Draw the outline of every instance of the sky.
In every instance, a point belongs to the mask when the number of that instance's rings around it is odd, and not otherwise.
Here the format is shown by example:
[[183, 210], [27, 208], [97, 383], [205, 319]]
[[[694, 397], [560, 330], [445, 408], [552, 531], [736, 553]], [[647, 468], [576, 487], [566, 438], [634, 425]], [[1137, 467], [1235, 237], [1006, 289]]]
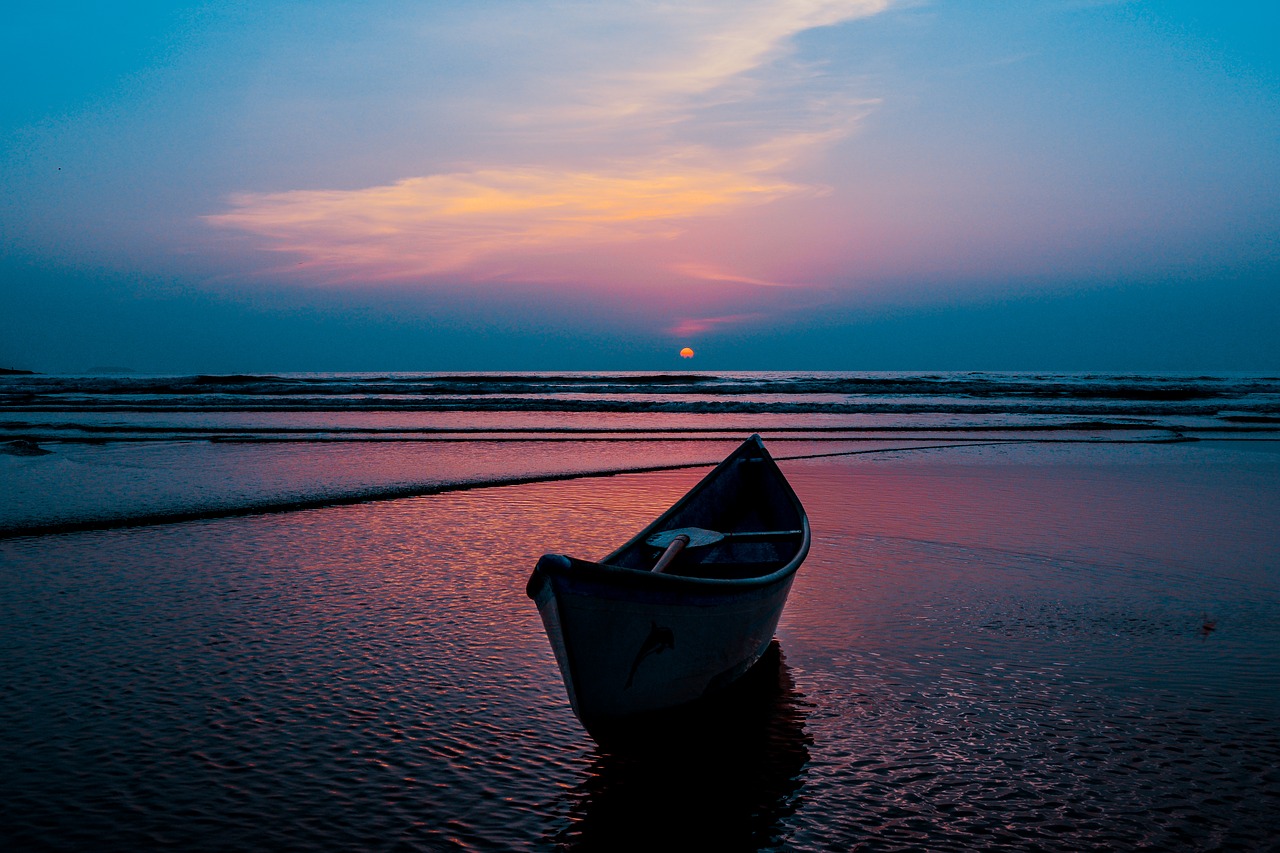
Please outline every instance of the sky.
[[889, 370], [1280, 371], [1280, 13], [1272, 3], [1073, 0], [652, 0], [648, 1], [262, 2], [21, 3], [0, 29], [0, 367], [71, 373], [110, 368], [152, 373], [332, 370]]

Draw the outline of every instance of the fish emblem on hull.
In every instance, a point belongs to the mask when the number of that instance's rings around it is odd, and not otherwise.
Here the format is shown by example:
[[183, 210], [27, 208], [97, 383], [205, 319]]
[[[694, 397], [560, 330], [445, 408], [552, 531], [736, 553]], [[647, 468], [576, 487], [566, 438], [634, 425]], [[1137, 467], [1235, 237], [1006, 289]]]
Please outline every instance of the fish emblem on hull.
[[630, 670], [624, 689], [629, 689], [633, 684], [634, 678], [641, 664], [651, 655], [661, 654], [665, 649], [675, 649], [674, 636], [672, 629], [656, 625], [656, 622], [652, 622], [650, 632], [640, 647]]

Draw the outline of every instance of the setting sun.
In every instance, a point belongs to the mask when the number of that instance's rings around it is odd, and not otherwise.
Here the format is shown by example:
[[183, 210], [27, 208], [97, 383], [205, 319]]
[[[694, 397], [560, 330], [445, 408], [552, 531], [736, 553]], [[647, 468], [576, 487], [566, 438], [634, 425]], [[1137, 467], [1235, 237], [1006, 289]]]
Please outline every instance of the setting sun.
[[681, 358], [688, 359], [694, 357], [694, 350], [691, 348], [686, 346], [680, 350], [679, 354]]

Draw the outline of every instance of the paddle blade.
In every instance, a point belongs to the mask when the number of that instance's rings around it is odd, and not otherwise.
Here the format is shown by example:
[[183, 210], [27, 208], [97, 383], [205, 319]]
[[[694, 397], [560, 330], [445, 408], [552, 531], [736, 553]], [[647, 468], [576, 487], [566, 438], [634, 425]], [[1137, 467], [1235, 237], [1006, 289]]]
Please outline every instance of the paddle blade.
[[686, 536], [689, 540], [685, 547], [696, 547], [714, 544], [724, 539], [724, 534], [706, 529], [694, 527], [685, 528], [662, 531], [651, 535], [645, 539], [647, 544], [657, 547], [665, 548], [679, 536]]

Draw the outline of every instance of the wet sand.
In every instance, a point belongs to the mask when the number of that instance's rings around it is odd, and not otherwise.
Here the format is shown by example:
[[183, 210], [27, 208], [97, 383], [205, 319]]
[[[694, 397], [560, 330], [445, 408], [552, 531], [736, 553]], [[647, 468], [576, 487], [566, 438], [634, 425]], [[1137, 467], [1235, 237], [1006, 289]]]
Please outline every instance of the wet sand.
[[[227, 849], [231, 847], [469, 849], [650, 849], [719, 840], [723, 849], [1265, 849], [1280, 831], [1280, 626], [1280, 456], [1274, 443], [1197, 443], [1182, 445], [1032, 445], [786, 462], [783, 467], [809, 511], [816, 539], [779, 627], [776, 658], [729, 740], [657, 755], [610, 754], [595, 746], [575, 723], [524, 580], [544, 550], [598, 558], [686, 490], [701, 469], [529, 484], [281, 514], [0, 540], [0, 693], [0, 841], [9, 849], [54, 847]], [[682, 818], [696, 818], [698, 839], [680, 833]]]

